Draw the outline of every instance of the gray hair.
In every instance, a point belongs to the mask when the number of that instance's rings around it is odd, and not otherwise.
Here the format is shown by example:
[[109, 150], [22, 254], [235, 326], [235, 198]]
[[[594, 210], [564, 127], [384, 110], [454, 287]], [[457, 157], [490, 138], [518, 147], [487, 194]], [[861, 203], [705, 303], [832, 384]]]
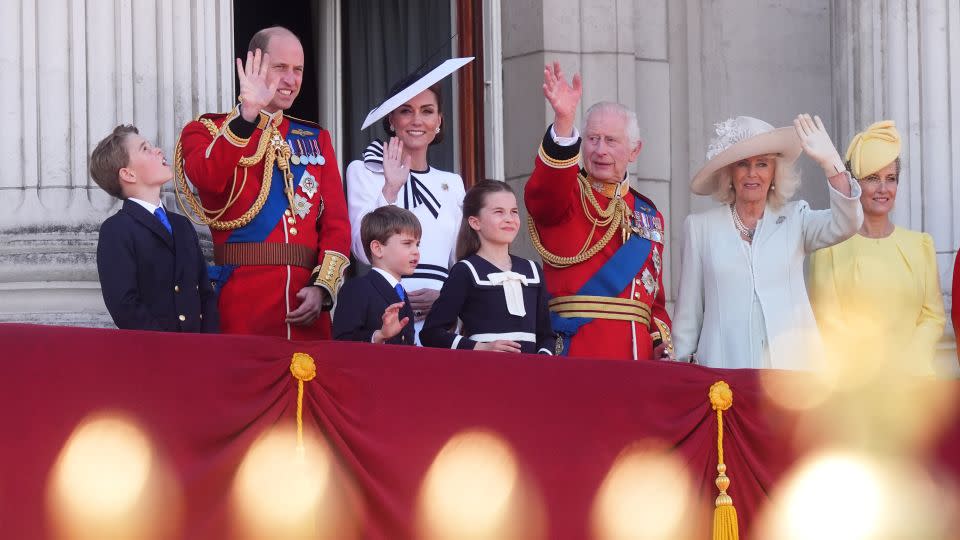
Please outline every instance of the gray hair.
[[631, 147], [635, 146], [641, 141], [640, 130], [636, 113], [620, 103], [606, 101], [602, 101], [594, 104], [588, 108], [585, 114], [581, 132], [585, 133], [587, 124], [594, 113], [603, 112], [607, 112], [617, 114], [625, 120], [626, 124], [626, 132], [629, 143]]
[[[796, 194], [801, 182], [800, 172], [794, 163], [789, 163], [777, 156], [771, 188], [767, 193], [767, 203], [774, 209], [779, 209]], [[730, 204], [736, 201], [736, 194], [733, 184], [733, 177], [731, 170], [737, 163], [733, 163], [724, 167], [715, 173], [717, 175], [716, 190], [713, 195], [714, 199], [725, 204]]]

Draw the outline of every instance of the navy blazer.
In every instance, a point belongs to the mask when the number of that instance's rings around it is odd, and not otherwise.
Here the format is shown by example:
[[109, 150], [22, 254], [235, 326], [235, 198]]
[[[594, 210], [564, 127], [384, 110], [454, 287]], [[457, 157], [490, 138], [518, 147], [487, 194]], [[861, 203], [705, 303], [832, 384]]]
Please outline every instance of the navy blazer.
[[213, 333], [219, 331], [219, 317], [216, 304], [216, 297], [208, 277], [207, 266], [200, 248], [197, 233], [187, 218], [172, 212], [167, 213], [173, 232], [172, 236], [156, 217], [135, 201], [125, 200], [121, 209], [102, 223], [100, 230], [97, 251], [97, 265], [104, 302], [118, 328], [123, 329]]
[[[383, 314], [388, 306], [401, 301], [396, 291], [379, 272], [372, 269], [364, 275], [349, 280], [342, 288], [339, 293], [333, 320], [333, 335], [335, 340], [370, 342], [375, 331], [381, 328]], [[386, 342], [390, 344], [404, 344], [411, 345], [415, 344], [414, 325], [414, 315], [409, 298], [404, 298], [404, 304], [399, 313], [399, 320], [409, 316], [409, 321], [399, 334]]]

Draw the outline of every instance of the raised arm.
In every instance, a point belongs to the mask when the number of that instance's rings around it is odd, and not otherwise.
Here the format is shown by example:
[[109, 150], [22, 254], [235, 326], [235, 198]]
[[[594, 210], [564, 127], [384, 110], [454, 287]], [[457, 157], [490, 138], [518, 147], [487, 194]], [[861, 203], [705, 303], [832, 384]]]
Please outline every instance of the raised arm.
[[524, 198], [527, 210], [538, 225], [550, 225], [564, 220], [570, 213], [574, 200], [574, 194], [579, 168], [580, 141], [574, 125], [576, 112], [582, 93], [582, 86], [579, 74], [574, 75], [571, 83], [566, 82], [559, 63], [545, 66], [543, 88], [544, 96], [554, 110], [554, 122], [547, 130], [535, 161], [535, 169], [525, 189]]

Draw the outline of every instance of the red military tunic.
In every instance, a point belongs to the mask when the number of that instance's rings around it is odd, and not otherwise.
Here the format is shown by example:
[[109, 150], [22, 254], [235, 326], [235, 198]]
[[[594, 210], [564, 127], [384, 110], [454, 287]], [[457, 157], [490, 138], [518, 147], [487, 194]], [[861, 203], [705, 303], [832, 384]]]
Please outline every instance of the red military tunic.
[[[211, 228], [217, 262], [234, 268], [220, 291], [221, 328], [224, 333], [270, 335], [299, 340], [331, 338], [331, 323], [329, 313], [343, 279], [343, 272], [348, 264], [350, 233], [343, 187], [329, 133], [315, 124], [277, 114], [271, 117], [262, 112], [256, 125], [244, 121], [235, 108], [230, 114], [206, 114], [184, 127], [179, 144], [183, 157], [177, 156], [178, 193], [191, 200], [181, 173], [196, 187]], [[299, 326], [285, 323], [286, 314], [301, 305], [296, 293], [308, 285], [320, 286], [327, 291], [324, 313], [310, 326]], [[275, 171], [284, 163], [291, 173], [287, 181], [297, 183], [292, 197], [280, 190], [285, 181], [283, 175]], [[265, 182], [264, 170], [266, 161], [273, 161], [269, 171], [271, 191], [260, 192]], [[255, 163], [240, 162], [243, 157], [252, 162], [257, 154], [263, 154]], [[260, 144], [265, 133], [276, 133], [270, 137]]]
[[[591, 190], [601, 209], [606, 209], [612, 199], [579, 178], [581, 172], [578, 166], [580, 143], [569, 146], [562, 146], [553, 141], [548, 130], [535, 161], [535, 168], [525, 188], [524, 199], [532, 224], [532, 237], [540, 239], [538, 249], [544, 257], [544, 270], [547, 287], [552, 297], [551, 310], [558, 314], [560, 306], [579, 305], [580, 317], [588, 309], [598, 310], [596, 317], [579, 328], [570, 340], [568, 352], [569, 356], [609, 359], [651, 359], [654, 347], [662, 341], [670, 347], [670, 319], [666, 311], [662, 277], [663, 265], [663, 217], [650, 200], [623, 184], [621, 194], [629, 209], [643, 208], [656, 216], [656, 220], [647, 220], [648, 224], [659, 224], [659, 233], [644, 229], [644, 233], [660, 241], [651, 240], [650, 252], [642, 266], [623, 289], [607, 305], [578, 303], [583, 297], [576, 297], [582, 286], [625, 244], [620, 221], [604, 226], [594, 226], [599, 216], [584, 190]], [[546, 260], [550, 256], [574, 257], [598, 243], [610, 227], [618, 228], [606, 245], [593, 256], [565, 267], [555, 266]], [[635, 310], [637, 305], [650, 315], [632, 320], [608, 313]]]

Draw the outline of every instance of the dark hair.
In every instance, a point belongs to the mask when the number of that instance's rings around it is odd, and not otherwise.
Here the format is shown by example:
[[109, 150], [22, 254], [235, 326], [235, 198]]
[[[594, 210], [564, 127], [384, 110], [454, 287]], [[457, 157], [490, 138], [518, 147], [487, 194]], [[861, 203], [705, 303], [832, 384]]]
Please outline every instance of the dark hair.
[[[411, 76], [395, 84], [388, 93], [388, 97], [395, 95], [415, 82], [420, 78], [419, 75], [415, 77]], [[440, 83], [439, 82], [427, 88], [436, 96], [438, 114], [442, 115], [443, 102]], [[446, 128], [446, 123], [441, 120], [438, 132], [430, 143], [431, 146], [441, 143], [444, 139]], [[396, 132], [390, 128], [390, 118], [395, 111], [391, 111], [382, 119], [382, 126], [385, 132], [391, 137], [396, 136]]]
[[[899, 178], [899, 174], [900, 175], [902, 167], [901, 157], [899, 156], [893, 161], [896, 165], [896, 173]], [[851, 161], [848, 160], [844, 163], [847, 170], [853, 178], [852, 165]], [[862, 179], [854, 177], [858, 181]]]
[[477, 217], [486, 204], [487, 195], [494, 193], [505, 192], [511, 193], [516, 197], [514, 190], [505, 182], [494, 180], [483, 180], [476, 184], [466, 192], [463, 203], [463, 215], [456, 246], [456, 259], [460, 260], [476, 253], [480, 247], [480, 239], [478, 234], [470, 225], [468, 221], [469, 217]]
[[260, 49], [264, 53], [268, 53], [267, 49], [270, 41], [273, 37], [280, 35], [288, 35], [294, 37], [299, 41], [299, 37], [286, 27], [280, 26], [273, 26], [259, 30], [253, 35], [248, 45], [248, 52], [255, 52], [256, 49]]
[[129, 156], [125, 144], [127, 137], [132, 134], [139, 134], [138, 129], [132, 125], [117, 125], [109, 135], [100, 141], [90, 155], [89, 171], [91, 176], [99, 187], [112, 196], [121, 199], [125, 198], [123, 194], [119, 176], [120, 169], [126, 167], [129, 163]]
[[415, 214], [408, 210], [392, 205], [384, 205], [365, 215], [361, 221], [360, 230], [364, 253], [372, 264], [372, 257], [370, 245], [374, 239], [385, 245], [391, 237], [397, 234], [406, 233], [411, 234], [419, 239], [422, 234], [421, 224]]

